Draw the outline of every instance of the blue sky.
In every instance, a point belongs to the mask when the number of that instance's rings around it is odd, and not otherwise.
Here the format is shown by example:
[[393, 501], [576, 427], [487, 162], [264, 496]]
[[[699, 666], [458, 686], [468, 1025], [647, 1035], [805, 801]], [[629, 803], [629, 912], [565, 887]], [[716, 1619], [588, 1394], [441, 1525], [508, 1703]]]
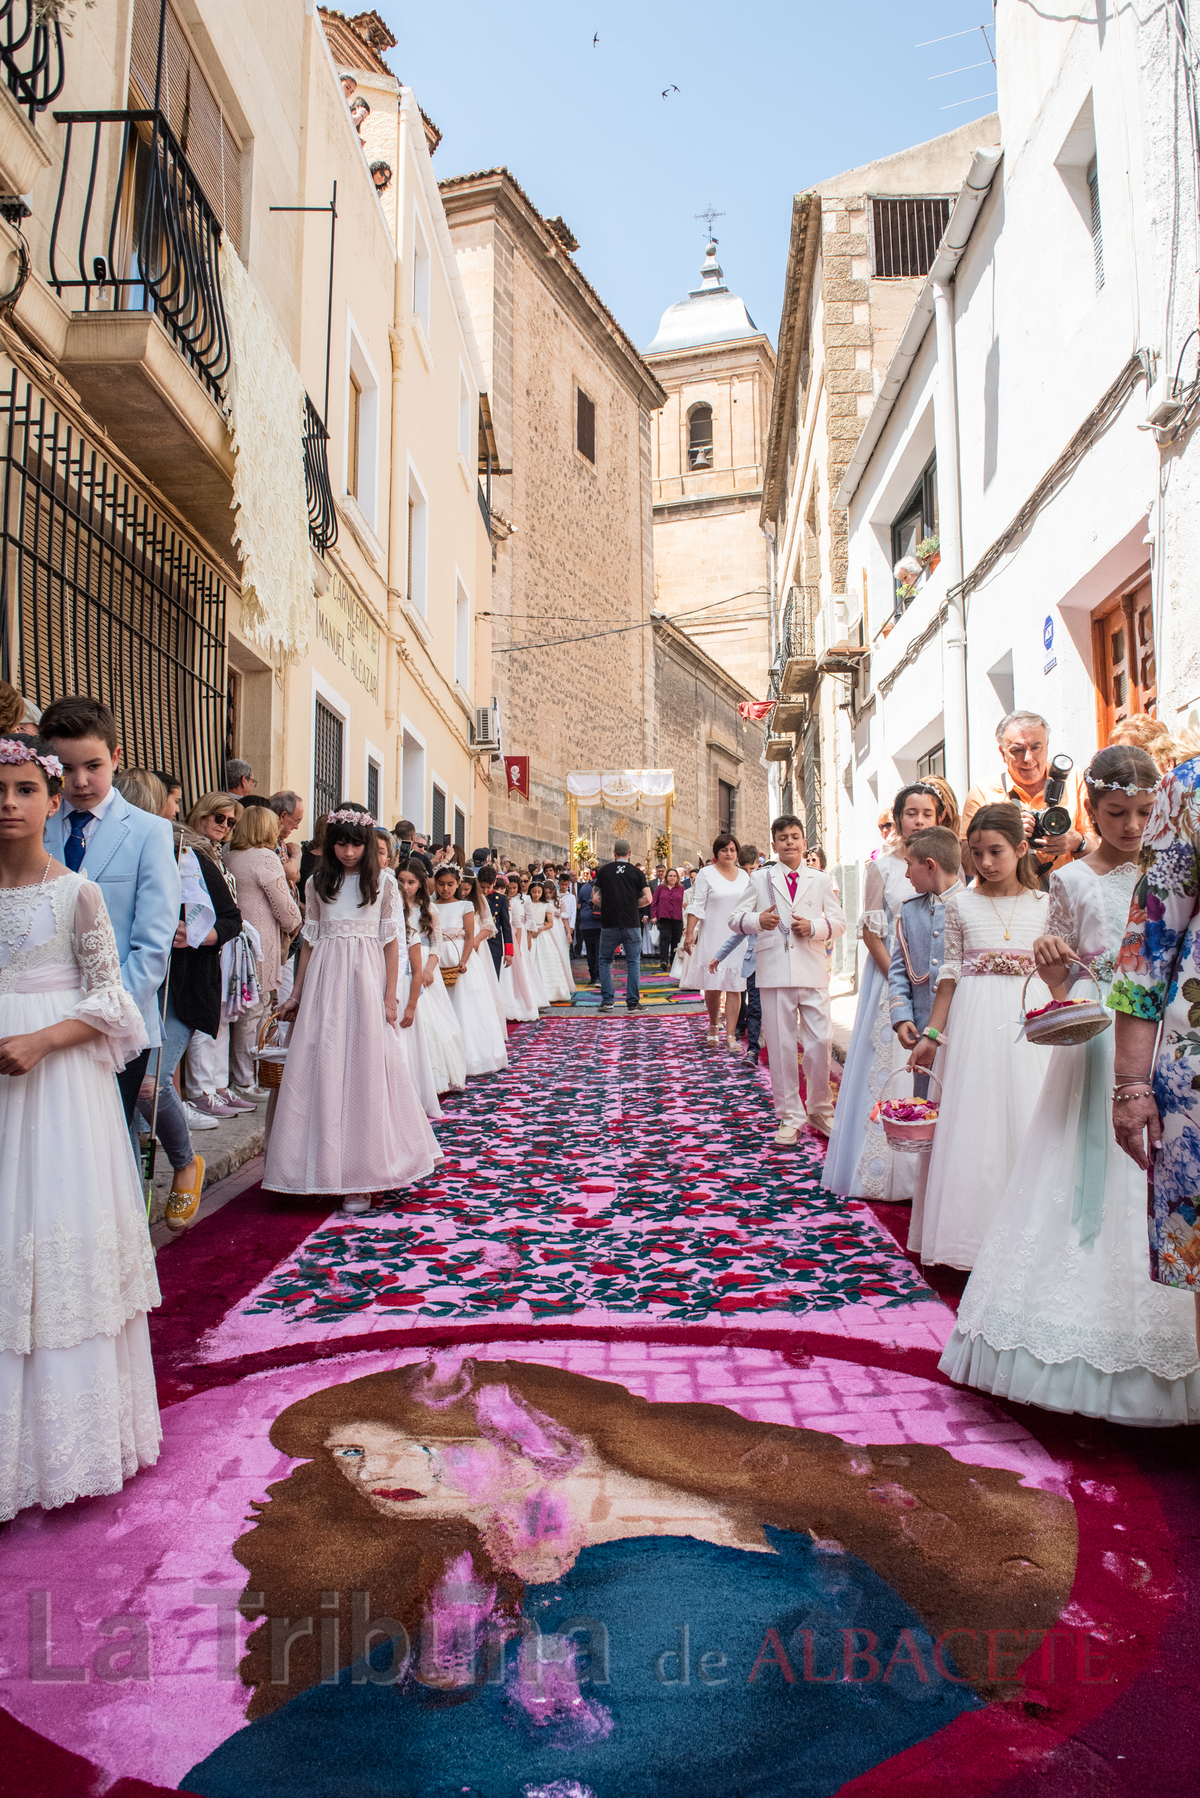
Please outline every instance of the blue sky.
[[[727, 281], [774, 341], [778, 328], [793, 193], [821, 178], [947, 131], [993, 110], [994, 75], [979, 31], [922, 49], [918, 43], [991, 23], [991, 0], [925, 0], [920, 6], [857, 0], [825, 5], [699, 1], [667, 6], [652, 0], [510, 0], [504, 6], [472, 0], [418, 6], [375, 0], [398, 40], [389, 61], [445, 134], [433, 164], [440, 178], [504, 163], [546, 217], [561, 213], [580, 242], [579, 265], [639, 348], [650, 341], [664, 308], [697, 284], [706, 228], [693, 217], [709, 204], [726, 215], [715, 224]], [[929, 80], [983, 60], [986, 66]]]

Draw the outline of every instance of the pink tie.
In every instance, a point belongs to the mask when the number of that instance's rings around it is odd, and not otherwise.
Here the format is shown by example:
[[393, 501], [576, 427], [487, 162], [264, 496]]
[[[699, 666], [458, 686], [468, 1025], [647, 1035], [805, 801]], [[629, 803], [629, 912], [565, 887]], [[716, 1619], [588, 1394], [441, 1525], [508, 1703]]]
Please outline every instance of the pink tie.
[[786, 878], [789, 894], [789, 898], [794, 901], [796, 894], [798, 878], [798, 871], [786, 871]]

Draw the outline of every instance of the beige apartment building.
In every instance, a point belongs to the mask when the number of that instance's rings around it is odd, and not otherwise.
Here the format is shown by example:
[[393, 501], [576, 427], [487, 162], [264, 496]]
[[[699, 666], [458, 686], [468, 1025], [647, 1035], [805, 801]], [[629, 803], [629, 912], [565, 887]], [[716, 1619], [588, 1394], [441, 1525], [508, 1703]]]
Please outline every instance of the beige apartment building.
[[[441, 192], [483, 359], [499, 463], [493, 471], [492, 679], [505, 755], [529, 758], [529, 797], [510, 792], [499, 769], [490, 796], [491, 842], [519, 863], [543, 854], [565, 857], [569, 847], [568, 772], [658, 767], [656, 738], [651, 435], [651, 419], [666, 397], [648, 367], [572, 259], [577, 242], [562, 219], [545, 220], [507, 169], [497, 169], [443, 181]], [[663, 825], [663, 814], [646, 813], [624, 819], [622, 825], [641, 855]], [[614, 819], [597, 816], [580, 824], [598, 827], [606, 845]]]
[[726, 287], [715, 240], [708, 244], [698, 287], [664, 312], [657, 334], [642, 355], [669, 397], [652, 425], [656, 605], [751, 697], [764, 698], [771, 661], [769, 547], [760, 523], [766, 445], [775, 367], [774, 347], [750, 317], [743, 301]]
[[[484, 789], [474, 746], [475, 609], [486, 610], [491, 555], [479, 467], [482, 372], [429, 161], [430, 139], [412, 93], [394, 82], [378, 112], [393, 145], [391, 194], [377, 190], [321, 16], [300, 0], [231, 7], [204, 0], [167, 5], [161, 42], [159, 0], [101, 0], [75, 13], [72, 37], [46, 27], [47, 50], [0, 86], [0, 181], [30, 209], [1, 208], [0, 239], [14, 296], [0, 328], [0, 445], [9, 496], [0, 587], [0, 637], [7, 675], [39, 706], [62, 691], [92, 691], [118, 712], [126, 759], [178, 771], [188, 798], [220, 784], [227, 755], [250, 759], [260, 792], [290, 785], [318, 812], [344, 798], [363, 801], [389, 822], [406, 808], [423, 829], [468, 835]], [[381, 72], [380, 20], [367, 14], [361, 57]]]
[[[810, 843], [822, 843], [831, 866], [839, 866], [844, 901], [852, 923], [858, 909], [858, 868], [842, 864], [833, 787], [844, 776], [851, 743], [850, 718], [870, 706], [870, 644], [893, 614], [893, 591], [868, 592], [864, 571], [849, 568], [846, 512], [832, 503], [941, 238], [949, 213], [979, 143], [995, 141], [995, 115], [817, 184], [794, 199], [760, 521], [773, 537], [773, 654], [770, 695], [776, 701], [765, 750], [774, 772], [772, 803], [805, 816]], [[911, 491], [893, 496], [904, 545], [913, 548], [937, 535], [936, 461], [932, 457]], [[941, 772], [935, 749], [926, 772]]]

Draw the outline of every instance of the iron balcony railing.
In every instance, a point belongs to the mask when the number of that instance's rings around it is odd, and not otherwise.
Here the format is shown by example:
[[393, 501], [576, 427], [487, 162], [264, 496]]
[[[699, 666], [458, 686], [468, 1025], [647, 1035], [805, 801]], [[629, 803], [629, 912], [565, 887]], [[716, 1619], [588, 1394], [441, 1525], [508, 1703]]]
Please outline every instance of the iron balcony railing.
[[792, 586], [785, 605], [780, 646], [785, 659], [816, 659], [816, 624], [821, 604], [819, 588], [813, 587], [800, 587]]
[[338, 520], [329, 475], [327, 448], [329, 434], [310, 398], [306, 394], [304, 437], [304, 464], [310, 540], [317, 553], [322, 555], [338, 541]]
[[109, 456], [10, 364], [0, 361], [0, 672], [40, 709], [64, 694], [87, 694], [104, 701], [116, 716], [119, 737], [129, 763], [171, 771], [182, 783], [187, 803], [220, 786], [226, 735], [226, 586], [219, 573]]
[[230, 341], [219, 277], [220, 224], [163, 113], [153, 110], [116, 112], [55, 112], [55, 119], [66, 127], [61, 175], [49, 246], [49, 279], [57, 294], [78, 300], [77, 311], [149, 311], [158, 316], [182, 354], [218, 404], [222, 403], [221, 384], [230, 366]]
[[52, 104], [62, 90], [65, 76], [62, 28], [51, 9], [35, 0], [0, 0], [0, 60], [8, 87], [20, 107], [27, 111], [31, 124], [36, 124], [36, 115]]

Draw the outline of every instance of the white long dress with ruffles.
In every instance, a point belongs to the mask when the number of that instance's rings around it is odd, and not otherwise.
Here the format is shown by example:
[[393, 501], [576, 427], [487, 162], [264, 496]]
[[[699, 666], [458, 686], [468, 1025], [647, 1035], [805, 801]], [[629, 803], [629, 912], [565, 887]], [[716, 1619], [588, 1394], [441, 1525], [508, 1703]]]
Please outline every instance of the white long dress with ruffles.
[[[507, 1068], [508, 1063], [506, 1026], [499, 1017], [494, 999], [479, 958], [490, 954], [485, 944], [473, 952], [450, 991], [451, 1002], [462, 1033], [467, 1075], [473, 1077]], [[432, 903], [431, 910], [440, 929], [439, 962], [444, 967], [461, 964], [465, 943], [464, 917], [469, 913], [474, 917], [474, 909], [469, 901], [452, 900]]]
[[[433, 980], [427, 985], [422, 981], [413, 1024], [399, 1035], [407, 1051], [410, 1074], [427, 1116], [435, 1120], [442, 1116], [439, 1094], [466, 1088], [466, 1068], [462, 1035], [436, 961]], [[432, 952], [429, 941], [410, 919], [408, 930], [408, 948], [420, 947], [422, 971], [427, 966]], [[406, 954], [401, 966], [400, 1007], [403, 1013], [411, 995], [412, 968]]]
[[547, 995], [549, 1003], [571, 1003], [574, 998], [574, 985], [565, 972], [563, 957], [553, 942], [553, 931], [542, 928], [548, 919], [553, 923], [553, 911], [543, 902], [527, 901], [525, 911], [528, 931], [538, 931], [531, 939], [531, 951], [541, 987]]
[[[1148, 1268], [1145, 1173], [1117, 1146], [1110, 1122], [1115, 1030], [1111, 1027], [1085, 1045], [1056, 1048], [1020, 1154], [968, 1282], [940, 1366], [952, 1379], [1011, 1400], [1132, 1425], [1157, 1426], [1200, 1422], [1200, 1375], [1192, 1294], [1151, 1281]], [[1138, 871], [1132, 862], [1102, 875], [1079, 862], [1052, 875], [1047, 931], [1068, 941], [1108, 993]], [[1071, 996], [1095, 992], [1083, 979]]]
[[96, 1040], [49, 1054], [24, 1076], [0, 1076], [0, 1417], [0, 1518], [7, 1520], [26, 1506], [58, 1507], [84, 1496], [116, 1493], [139, 1468], [157, 1461], [161, 1434], [146, 1312], [161, 1302], [140, 1179], [114, 1076], [147, 1045], [146, 1026], [122, 982], [117, 946], [99, 887], [77, 874], [61, 873], [39, 885], [0, 891], [0, 1036], [23, 1036], [69, 1019], [80, 1019], [102, 1032]]
[[359, 875], [347, 874], [333, 900], [321, 900], [312, 881], [307, 888], [303, 941], [312, 945], [298, 1014], [291, 1029], [262, 1182], [265, 1191], [339, 1195], [402, 1189], [428, 1176], [442, 1156], [409, 1072], [408, 1058], [397, 1027], [387, 1022], [384, 1008], [386, 944], [396, 942], [404, 955], [404, 930], [399, 893], [394, 879], [381, 880], [375, 902], [361, 906]]
[[[1021, 1017], [1023, 985], [1033, 967], [1032, 944], [1046, 932], [1048, 903], [1044, 893], [1023, 889], [1019, 895], [994, 900], [970, 888], [949, 898], [945, 908], [945, 957], [938, 981], [956, 979], [943, 1048], [938, 1052], [933, 1070], [943, 1086], [929, 1085], [939, 1109], [923, 1202], [916, 1193], [908, 1248], [917, 1250], [923, 1262], [971, 1270], [998, 1208], [1018, 1154], [1026, 1139], [1049, 1063], [1050, 1051], [1016, 1039]], [[1030, 986], [1030, 1002], [1049, 999], [1045, 988]]]

